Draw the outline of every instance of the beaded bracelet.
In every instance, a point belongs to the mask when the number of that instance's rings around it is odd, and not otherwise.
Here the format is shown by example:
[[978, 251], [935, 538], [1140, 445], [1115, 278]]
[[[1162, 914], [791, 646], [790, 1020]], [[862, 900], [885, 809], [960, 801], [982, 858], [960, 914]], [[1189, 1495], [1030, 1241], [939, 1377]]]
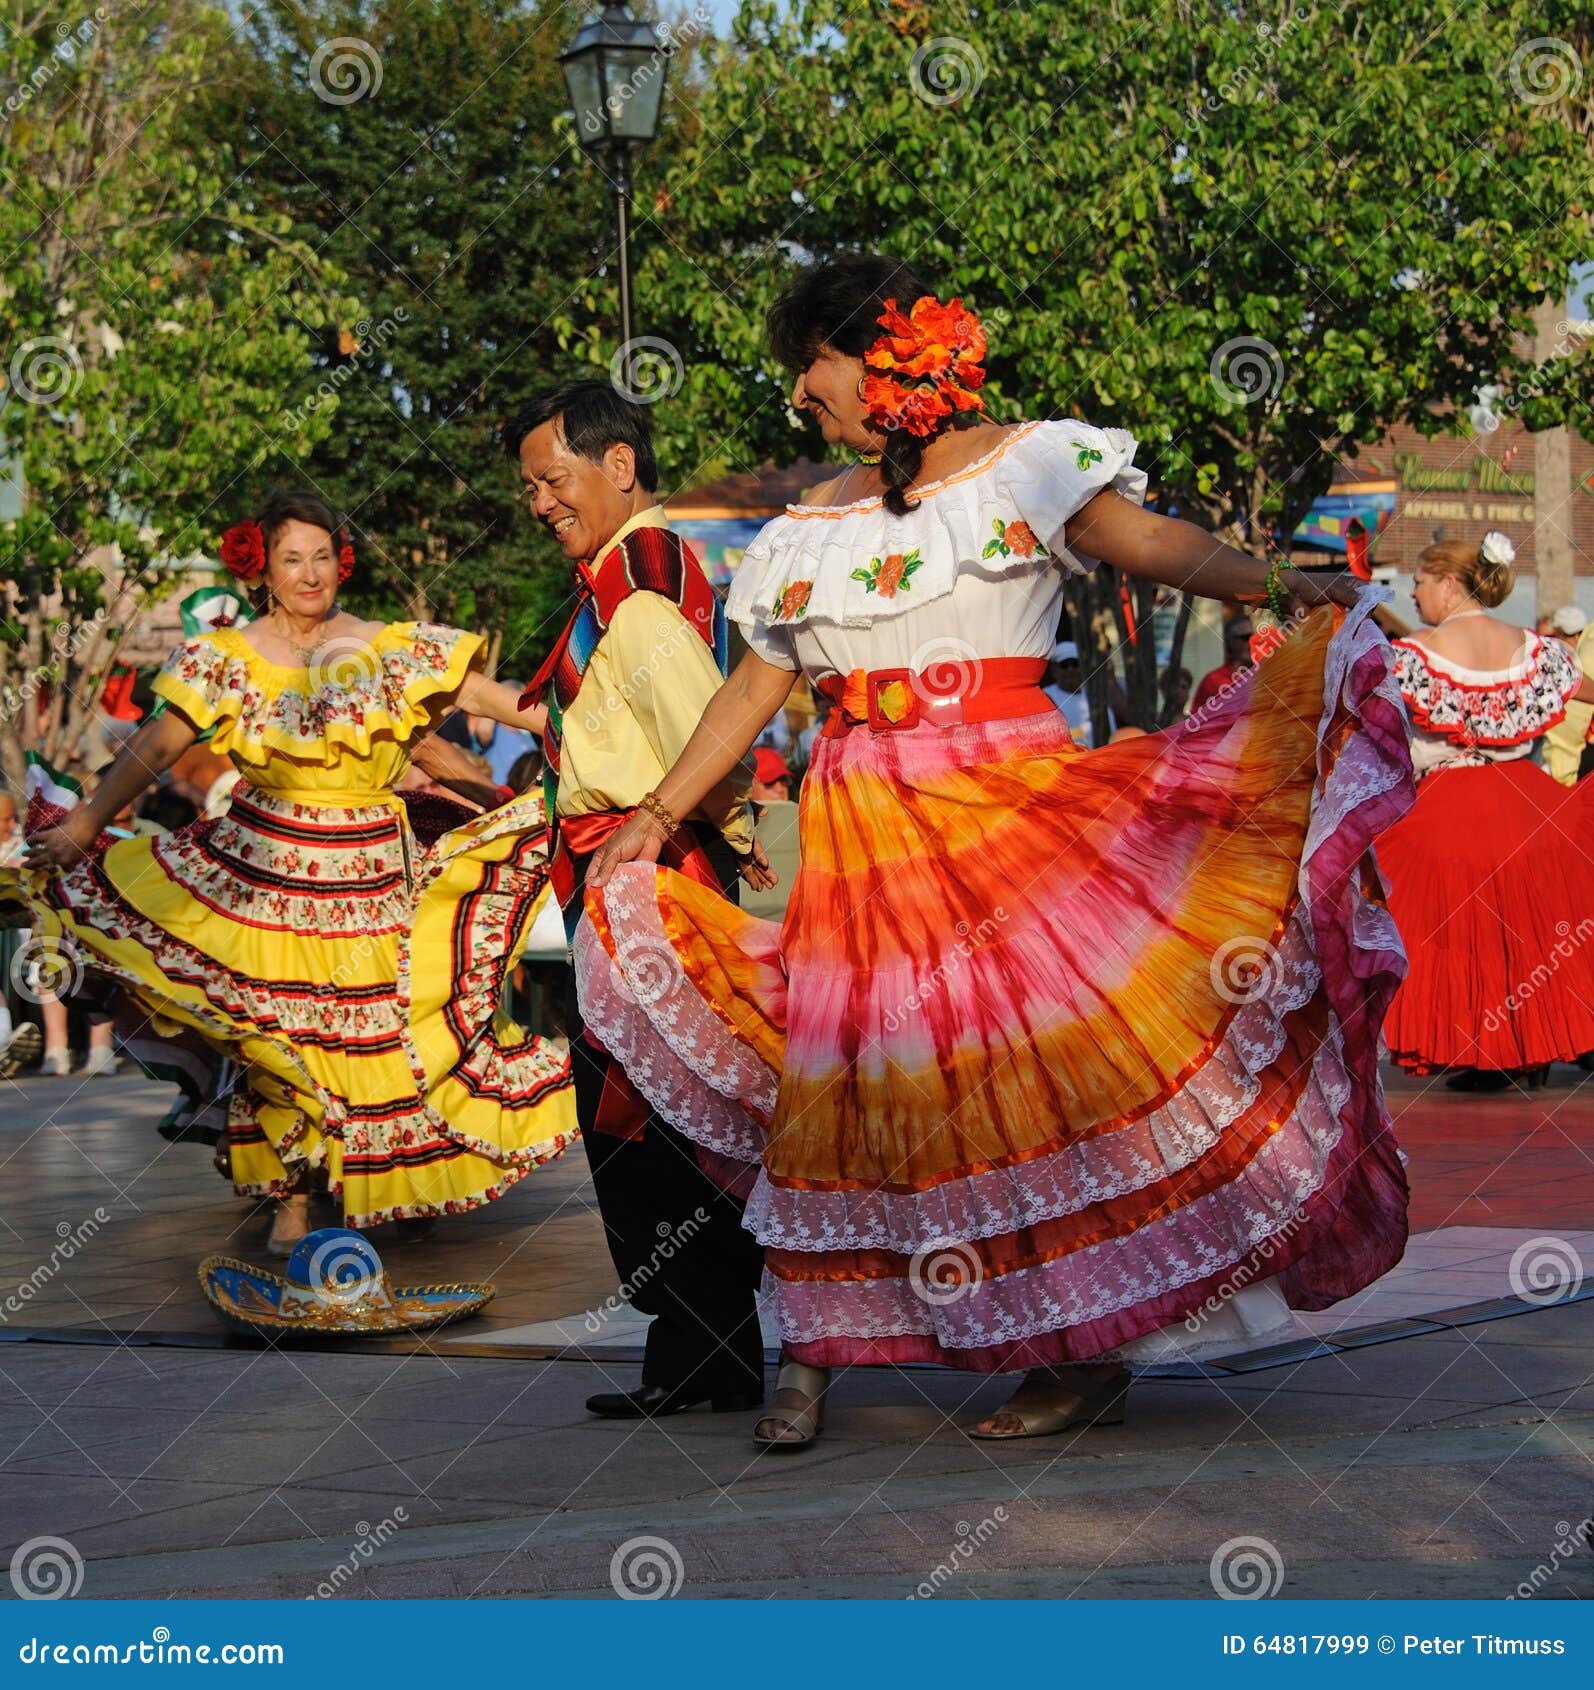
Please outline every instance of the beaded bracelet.
[[1270, 608], [1278, 619], [1286, 623], [1289, 619], [1289, 602], [1280, 579], [1283, 567], [1281, 558], [1275, 555], [1270, 562], [1264, 583], [1265, 590]]
[[638, 809], [646, 813], [664, 829], [666, 837], [672, 837], [680, 828], [682, 824], [664, 805], [654, 792], [648, 792], [638, 802]]

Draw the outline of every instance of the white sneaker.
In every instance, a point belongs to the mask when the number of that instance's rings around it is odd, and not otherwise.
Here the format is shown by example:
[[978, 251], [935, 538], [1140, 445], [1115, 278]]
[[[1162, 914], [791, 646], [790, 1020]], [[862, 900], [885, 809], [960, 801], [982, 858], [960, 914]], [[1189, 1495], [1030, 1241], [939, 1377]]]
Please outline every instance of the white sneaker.
[[71, 1052], [64, 1048], [54, 1048], [46, 1051], [40, 1065], [39, 1073], [47, 1077], [67, 1077], [71, 1071]]
[[0, 1079], [11, 1079], [37, 1059], [42, 1048], [42, 1034], [36, 1025], [26, 1022], [16, 1027], [0, 1049]]
[[78, 1074], [83, 1077], [92, 1077], [114, 1075], [120, 1067], [120, 1061], [112, 1049], [100, 1047], [92, 1047]]

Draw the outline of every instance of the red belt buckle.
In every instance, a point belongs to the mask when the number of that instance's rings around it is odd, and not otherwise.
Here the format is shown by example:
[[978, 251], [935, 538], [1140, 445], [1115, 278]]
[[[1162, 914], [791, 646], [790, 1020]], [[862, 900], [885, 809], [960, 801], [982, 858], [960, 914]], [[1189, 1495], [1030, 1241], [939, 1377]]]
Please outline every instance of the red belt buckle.
[[[913, 682], [913, 671], [908, 668], [890, 668], [870, 672], [866, 678], [866, 710], [868, 726], [875, 732], [909, 729], [917, 724], [920, 714], [920, 699]], [[910, 704], [908, 715], [898, 722], [893, 722], [879, 712], [879, 694], [881, 687], [899, 680], [906, 688]]]

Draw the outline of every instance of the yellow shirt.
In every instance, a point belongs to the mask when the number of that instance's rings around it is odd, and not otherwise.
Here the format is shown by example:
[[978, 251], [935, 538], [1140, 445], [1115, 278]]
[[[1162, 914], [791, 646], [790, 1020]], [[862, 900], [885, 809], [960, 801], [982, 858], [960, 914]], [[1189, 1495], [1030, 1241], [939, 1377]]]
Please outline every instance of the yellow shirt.
[[[1590, 724], [1594, 717], [1594, 706], [1569, 701], [1564, 719], [1545, 735], [1545, 768], [1556, 780], [1569, 786], [1576, 784], [1579, 764]], [[1594, 623], [1590, 623], [1578, 638], [1574, 649], [1585, 677], [1594, 677]]]
[[[638, 590], [621, 602], [591, 656], [577, 693], [563, 717], [557, 811], [561, 818], [632, 807], [657, 785], [677, 759], [722, 680], [711, 649], [678, 607], [656, 592]], [[723, 781], [693, 814], [717, 828], [736, 851], [745, 854], [752, 845], [751, 821], [744, 801], [751, 772]], [[669, 526], [662, 506], [654, 505], [632, 517], [609, 541], [611, 547], [637, 528]]]

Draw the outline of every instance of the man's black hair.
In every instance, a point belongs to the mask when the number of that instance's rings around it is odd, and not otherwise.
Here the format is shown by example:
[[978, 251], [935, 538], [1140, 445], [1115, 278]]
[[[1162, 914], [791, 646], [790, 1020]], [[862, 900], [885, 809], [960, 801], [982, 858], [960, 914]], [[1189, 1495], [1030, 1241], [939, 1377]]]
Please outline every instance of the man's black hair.
[[637, 480], [650, 493], [658, 486], [658, 472], [646, 408], [623, 397], [609, 382], [599, 379], [570, 380], [540, 392], [503, 427], [502, 440], [506, 455], [518, 462], [522, 444], [530, 431], [560, 418], [562, 435], [572, 451], [592, 462], [600, 463], [606, 450], [617, 444], [627, 444], [635, 454]]

